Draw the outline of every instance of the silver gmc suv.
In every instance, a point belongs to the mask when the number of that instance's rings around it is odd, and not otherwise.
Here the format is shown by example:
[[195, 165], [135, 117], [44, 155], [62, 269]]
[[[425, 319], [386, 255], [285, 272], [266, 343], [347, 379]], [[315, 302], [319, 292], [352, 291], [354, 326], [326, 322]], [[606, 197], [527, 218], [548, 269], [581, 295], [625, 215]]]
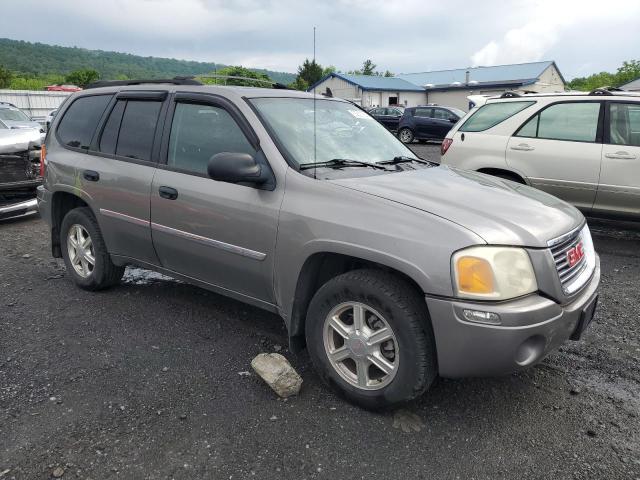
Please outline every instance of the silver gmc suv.
[[450, 377], [501, 375], [536, 364], [567, 339], [578, 339], [593, 317], [601, 269], [584, 216], [571, 205], [531, 187], [487, 175], [439, 166], [417, 157], [370, 115], [347, 101], [288, 90], [198, 85], [187, 78], [155, 83], [112, 82], [74, 94], [61, 108], [46, 139], [44, 184], [38, 192], [39, 211], [50, 226], [53, 257], [63, 257], [69, 274], [79, 288], [98, 290], [118, 283], [127, 264], [151, 269], [280, 314], [287, 325], [293, 352], [306, 347], [320, 376], [349, 400], [370, 409], [413, 399], [426, 390], [437, 376]]

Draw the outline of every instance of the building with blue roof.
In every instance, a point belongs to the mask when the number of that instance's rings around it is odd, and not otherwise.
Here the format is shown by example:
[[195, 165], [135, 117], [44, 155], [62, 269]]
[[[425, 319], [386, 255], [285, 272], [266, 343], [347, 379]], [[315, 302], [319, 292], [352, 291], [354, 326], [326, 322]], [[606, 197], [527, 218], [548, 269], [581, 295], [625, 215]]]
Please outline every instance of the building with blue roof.
[[308, 90], [326, 94], [328, 88], [332, 95], [354, 101], [366, 108], [393, 105], [415, 106], [430, 103], [435, 103], [467, 110], [469, 106], [467, 95], [497, 95], [507, 91], [527, 91], [541, 93], [563, 92], [565, 88], [565, 81], [554, 61], [542, 61], [528, 63], [482, 67], [472, 67], [459, 69], [399, 74], [394, 77], [387, 77], [332, 73], [326, 76]]

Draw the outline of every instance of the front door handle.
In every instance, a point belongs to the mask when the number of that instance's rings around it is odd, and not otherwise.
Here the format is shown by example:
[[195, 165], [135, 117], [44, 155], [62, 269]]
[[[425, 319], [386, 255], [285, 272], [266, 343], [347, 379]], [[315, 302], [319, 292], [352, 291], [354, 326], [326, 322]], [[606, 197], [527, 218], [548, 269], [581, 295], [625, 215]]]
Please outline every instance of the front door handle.
[[513, 150], [526, 151], [531, 151], [535, 149], [535, 148], [527, 144], [523, 143], [509, 147]]
[[171, 187], [165, 186], [160, 186], [159, 189], [159, 195], [163, 198], [171, 200], [173, 200], [177, 199], [178, 195], [178, 191], [175, 189]]
[[636, 156], [628, 153], [629, 152], [623, 151], [617, 151], [619, 152], [605, 154], [606, 159], [607, 158], [614, 159], [626, 159], [631, 160], [636, 159]]
[[90, 170], [86, 170], [84, 171], [83, 172], [83, 178], [88, 181], [95, 182], [99, 181], [100, 176], [98, 172]]

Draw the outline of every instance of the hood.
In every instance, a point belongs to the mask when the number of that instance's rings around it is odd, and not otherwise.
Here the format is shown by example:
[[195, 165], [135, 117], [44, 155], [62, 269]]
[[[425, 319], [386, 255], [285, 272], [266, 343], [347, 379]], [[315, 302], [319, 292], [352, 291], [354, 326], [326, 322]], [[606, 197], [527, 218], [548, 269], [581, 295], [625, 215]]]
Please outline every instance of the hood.
[[41, 134], [35, 129], [30, 128], [28, 129], [0, 129], [0, 154], [13, 153], [25, 151], [38, 146], [41, 144]]
[[35, 121], [24, 120], [26, 121], [8, 120], [2, 120], [6, 125], [11, 128], [20, 128], [18, 129], [27, 128], [32, 128], [40, 130], [44, 128], [37, 122]]
[[547, 241], [570, 231], [583, 223], [584, 217], [576, 208], [557, 198], [534, 188], [480, 173], [460, 170], [445, 166], [441, 166], [391, 174], [333, 180], [332, 183], [422, 210], [454, 222], [472, 231], [484, 239], [488, 244], [536, 247], [547, 247]]

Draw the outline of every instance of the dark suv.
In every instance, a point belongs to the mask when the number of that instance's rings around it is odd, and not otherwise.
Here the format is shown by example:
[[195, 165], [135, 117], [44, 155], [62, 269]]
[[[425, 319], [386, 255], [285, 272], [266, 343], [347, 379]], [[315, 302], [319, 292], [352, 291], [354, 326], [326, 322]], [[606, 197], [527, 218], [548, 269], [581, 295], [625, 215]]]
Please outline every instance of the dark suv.
[[423, 141], [430, 140], [442, 140], [457, 121], [465, 115], [463, 111], [452, 107], [448, 107], [431, 105], [421, 106], [406, 108], [399, 122], [398, 129], [398, 135], [401, 141], [406, 144], [411, 143], [415, 140]]

